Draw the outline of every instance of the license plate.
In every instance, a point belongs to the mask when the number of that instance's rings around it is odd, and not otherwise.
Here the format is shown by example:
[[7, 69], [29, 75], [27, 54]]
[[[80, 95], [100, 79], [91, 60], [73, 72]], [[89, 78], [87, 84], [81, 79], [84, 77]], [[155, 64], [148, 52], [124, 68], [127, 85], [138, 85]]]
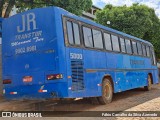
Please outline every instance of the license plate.
[[27, 76], [23, 77], [23, 82], [32, 82], [32, 77], [30, 76]]

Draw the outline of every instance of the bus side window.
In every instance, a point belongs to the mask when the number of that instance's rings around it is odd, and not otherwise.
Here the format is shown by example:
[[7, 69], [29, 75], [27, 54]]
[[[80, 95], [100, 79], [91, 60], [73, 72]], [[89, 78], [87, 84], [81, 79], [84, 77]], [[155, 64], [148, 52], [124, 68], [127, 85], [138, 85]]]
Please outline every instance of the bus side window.
[[148, 57], [150, 57], [150, 53], [149, 46], [146, 46], [147, 56]]
[[120, 38], [120, 40], [121, 52], [126, 53], [125, 42], [123, 38]]
[[73, 35], [72, 23], [69, 21], [67, 21], [67, 30], [68, 40], [70, 44], [74, 44]]
[[138, 52], [139, 55], [142, 55], [142, 47], [141, 43], [137, 42]]
[[93, 49], [93, 42], [92, 33], [91, 29], [87, 27], [83, 27], [83, 34], [84, 42], [86, 47], [92, 47]]
[[102, 35], [101, 31], [95, 30], [94, 29], [92, 30], [93, 34], [94, 46], [96, 48], [103, 49], [103, 46]]
[[104, 33], [104, 41], [106, 50], [108, 50], [112, 51], [112, 46], [111, 41], [110, 34], [106, 33]]
[[129, 39], [125, 39], [126, 49], [128, 54], [132, 54], [132, 52], [131, 43]]
[[73, 28], [74, 36], [74, 40], [76, 45], [80, 45], [80, 33], [78, 24], [74, 23], [73, 24]]
[[143, 56], [146, 56], [146, 49], [145, 45], [142, 44], [142, 46]]
[[138, 54], [137, 47], [137, 43], [133, 41], [132, 42], [133, 52], [136, 56]]
[[117, 36], [113, 35], [111, 35], [112, 39], [112, 43], [113, 51], [115, 51], [119, 52], [120, 50], [119, 45], [119, 41]]
[[152, 48], [150, 48], [150, 51], [152, 60], [152, 64], [155, 65], [156, 65], [156, 61], [154, 49]]

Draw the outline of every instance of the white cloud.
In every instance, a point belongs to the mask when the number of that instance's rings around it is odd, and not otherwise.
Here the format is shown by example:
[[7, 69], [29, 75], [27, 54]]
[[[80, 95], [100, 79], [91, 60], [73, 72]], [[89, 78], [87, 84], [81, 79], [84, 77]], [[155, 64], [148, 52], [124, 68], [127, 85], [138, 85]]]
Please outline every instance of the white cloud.
[[155, 9], [156, 14], [160, 17], [160, 0], [92, 0], [94, 5], [98, 5], [97, 6], [102, 8], [107, 4], [111, 4], [115, 6], [120, 6], [125, 5], [130, 6], [134, 3], [137, 3], [144, 4], [150, 7]]
[[[130, 0], [92, 0], [94, 5], [96, 5], [100, 3], [104, 3], [104, 5], [107, 4], [111, 4], [116, 6], [120, 6], [126, 4], [128, 6], [132, 5], [133, 2]], [[103, 6], [98, 6], [101, 7]]]

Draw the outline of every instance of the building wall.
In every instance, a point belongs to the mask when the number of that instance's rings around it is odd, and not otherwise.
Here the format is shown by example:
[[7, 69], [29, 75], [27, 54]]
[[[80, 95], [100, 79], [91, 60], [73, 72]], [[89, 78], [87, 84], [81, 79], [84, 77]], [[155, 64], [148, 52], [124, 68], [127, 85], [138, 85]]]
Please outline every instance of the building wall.
[[83, 12], [82, 17], [92, 20], [94, 20], [96, 18], [95, 14], [97, 10], [101, 10], [101, 9], [95, 6], [92, 6], [92, 8], [86, 12]]

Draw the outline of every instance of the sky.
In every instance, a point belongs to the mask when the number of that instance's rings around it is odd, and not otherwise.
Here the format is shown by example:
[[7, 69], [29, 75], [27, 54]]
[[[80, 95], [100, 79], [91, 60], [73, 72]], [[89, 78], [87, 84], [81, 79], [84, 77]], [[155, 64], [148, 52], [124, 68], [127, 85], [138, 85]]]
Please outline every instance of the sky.
[[130, 6], [134, 3], [137, 3], [144, 4], [152, 8], [154, 8], [156, 13], [159, 18], [160, 18], [160, 0], [92, 0], [93, 4], [101, 8], [102, 8], [107, 4], [111, 4], [115, 6], [120, 6], [125, 5]]

